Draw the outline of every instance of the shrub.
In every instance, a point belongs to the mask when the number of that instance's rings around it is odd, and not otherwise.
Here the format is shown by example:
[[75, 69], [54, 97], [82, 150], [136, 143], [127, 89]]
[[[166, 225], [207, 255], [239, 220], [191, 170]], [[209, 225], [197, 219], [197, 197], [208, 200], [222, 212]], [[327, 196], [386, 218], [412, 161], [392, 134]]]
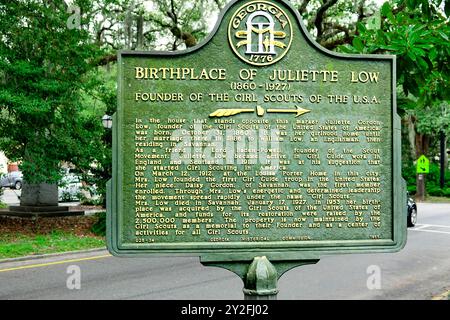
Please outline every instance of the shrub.
[[[450, 197], [450, 172], [448, 169], [445, 174], [445, 184], [444, 188], [440, 189], [440, 168], [438, 164], [434, 163], [430, 163], [430, 170], [429, 174], [426, 174], [426, 190], [427, 194], [431, 196], [446, 197]], [[417, 177], [416, 172], [416, 168], [412, 163], [411, 165], [403, 164], [402, 174], [407, 183], [407, 189], [411, 194], [415, 194], [417, 190], [416, 179]]]
[[430, 165], [430, 171], [426, 178], [426, 183], [427, 193], [432, 196], [443, 196], [445, 197], [449, 195], [448, 191], [450, 188], [450, 172], [447, 170], [445, 174], [445, 184], [444, 188], [440, 189], [440, 168], [438, 164], [432, 163]]
[[407, 185], [407, 191], [412, 195], [416, 194], [417, 190], [417, 186], [415, 185]]
[[105, 236], [106, 234], [106, 212], [100, 212], [96, 214], [96, 215], [98, 219], [96, 223], [91, 227], [91, 230], [95, 235], [100, 236]]
[[402, 175], [404, 179], [405, 179], [409, 190], [414, 187], [414, 194], [416, 191], [416, 167], [412, 164], [403, 164], [402, 171]]
[[101, 206], [103, 203], [101, 197], [98, 196], [94, 197], [86, 197], [85, 194], [81, 193], [80, 192], [79, 198], [80, 202], [82, 205], [91, 206]]

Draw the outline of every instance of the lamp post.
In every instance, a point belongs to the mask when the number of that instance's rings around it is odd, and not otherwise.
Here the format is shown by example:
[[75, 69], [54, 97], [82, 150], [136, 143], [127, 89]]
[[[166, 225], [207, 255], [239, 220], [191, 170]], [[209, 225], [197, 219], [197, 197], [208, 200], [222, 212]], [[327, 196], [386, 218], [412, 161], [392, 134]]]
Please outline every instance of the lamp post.
[[[440, 188], [444, 190], [445, 184], [445, 173], [447, 168], [446, 167], [446, 141], [445, 126], [441, 129], [440, 136]], [[443, 119], [445, 119], [447, 115], [447, 105], [446, 103], [442, 103], [442, 113]]]
[[[101, 161], [101, 169], [97, 171], [97, 175], [101, 177], [99, 184], [102, 190], [106, 190], [106, 186], [102, 185], [111, 179], [112, 173], [111, 151], [112, 149], [112, 133], [113, 119], [111, 115], [105, 114], [102, 118], [102, 124], [105, 129], [103, 136], [103, 141], [106, 148], [105, 149], [106, 153]], [[103, 205], [106, 209], [106, 192], [102, 198]]]
[[102, 123], [105, 129], [111, 129], [112, 127], [112, 117], [109, 115], [105, 114], [102, 118]]

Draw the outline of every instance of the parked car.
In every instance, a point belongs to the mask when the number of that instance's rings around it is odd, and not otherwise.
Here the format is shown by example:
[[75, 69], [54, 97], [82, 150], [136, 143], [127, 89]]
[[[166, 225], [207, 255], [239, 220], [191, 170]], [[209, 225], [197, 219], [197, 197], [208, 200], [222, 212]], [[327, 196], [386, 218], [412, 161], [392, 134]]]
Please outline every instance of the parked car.
[[60, 202], [80, 201], [84, 201], [89, 200], [97, 201], [100, 197], [97, 193], [97, 187], [94, 185], [88, 185], [82, 181], [82, 179], [80, 175], [76, 173], [67, 171], [60, 181], [58, 185], [58, 197]]
[[407, 218], [407, 226], [409, 227], [413, 227], [416, 225], [417, 221], [417, 206], [414, 200], [408, 193], [407, 198], [407, 213], [408, 211]]
[[22, 172], [18, 171], [14, 171], [0, 176], [0, 187], [8, 187], [12, 189], [20, 190], [22, 188], [22, 184], [23, 178]]

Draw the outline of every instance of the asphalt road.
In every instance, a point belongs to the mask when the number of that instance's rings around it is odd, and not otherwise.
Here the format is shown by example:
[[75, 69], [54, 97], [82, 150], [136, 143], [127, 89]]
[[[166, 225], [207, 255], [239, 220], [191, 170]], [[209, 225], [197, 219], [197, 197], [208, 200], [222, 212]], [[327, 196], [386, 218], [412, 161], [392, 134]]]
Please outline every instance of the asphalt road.
[[[230, 272], [219, 268], [203, 267], [197, 257], [189, 258], [138, 258], [128, 259], [111, 257], [105, 252], [96, 252], [87, 254], [66, 256], [21, 262], [0, 263], [0, 299], [243, 299], [241, 279]], [[419, 219], [417, 227], [408, 231], [408, 243], [403, 251], [393, 254], [347, 255], [324, 257], [318, 264], [296, 268], [288, 272], [280, 279], [278, 299], [430, 299], [450, 290], [450, 204], [419, 204]], [[67, 289], [68, 266], [78, 266], [81, 273], [81, 289]], [[370, 275], [366, 272], [370, 266], [376, 266], [381, 273], [381, 288], [369, 290], [367, 286], [367, 281]]]

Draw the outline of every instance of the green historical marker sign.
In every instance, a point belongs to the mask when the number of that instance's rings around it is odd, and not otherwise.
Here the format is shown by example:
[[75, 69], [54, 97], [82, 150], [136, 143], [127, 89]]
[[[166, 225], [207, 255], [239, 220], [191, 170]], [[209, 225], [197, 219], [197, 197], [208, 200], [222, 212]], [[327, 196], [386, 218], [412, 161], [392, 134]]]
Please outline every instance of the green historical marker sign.
[[429, 159], [424, 155], [422, 155], [417, 161], [417, 174], [425, 174], [429, 173], [429, 168], [430, 164], [429, 163]]
[[245, 274], [247, 265], [257, 256], [263, 256], [277, 264], [278, 276], [294, 265], [314, 262], [326, 253], [394, 252], [401, 249], [406, 242], [405, 187], [401, 174], [400, 121], [396, 113], [395, 72], [395, 57], [383, 55], [344, 55], [331, 52], [319, 46], [310, 38], [296, 10], [285, 1], [244, 1], [231, 2], [223, 12], [213, 32], [203, 43], [194, 48], [174, 53], [128, 51], [119, 53], [119, 105], [114, 120], [113, 176], [108, 199], [108, 248], [115, 255], [183, 254], [200, 255], [203, 263], [223, 266], [241, 275]]

